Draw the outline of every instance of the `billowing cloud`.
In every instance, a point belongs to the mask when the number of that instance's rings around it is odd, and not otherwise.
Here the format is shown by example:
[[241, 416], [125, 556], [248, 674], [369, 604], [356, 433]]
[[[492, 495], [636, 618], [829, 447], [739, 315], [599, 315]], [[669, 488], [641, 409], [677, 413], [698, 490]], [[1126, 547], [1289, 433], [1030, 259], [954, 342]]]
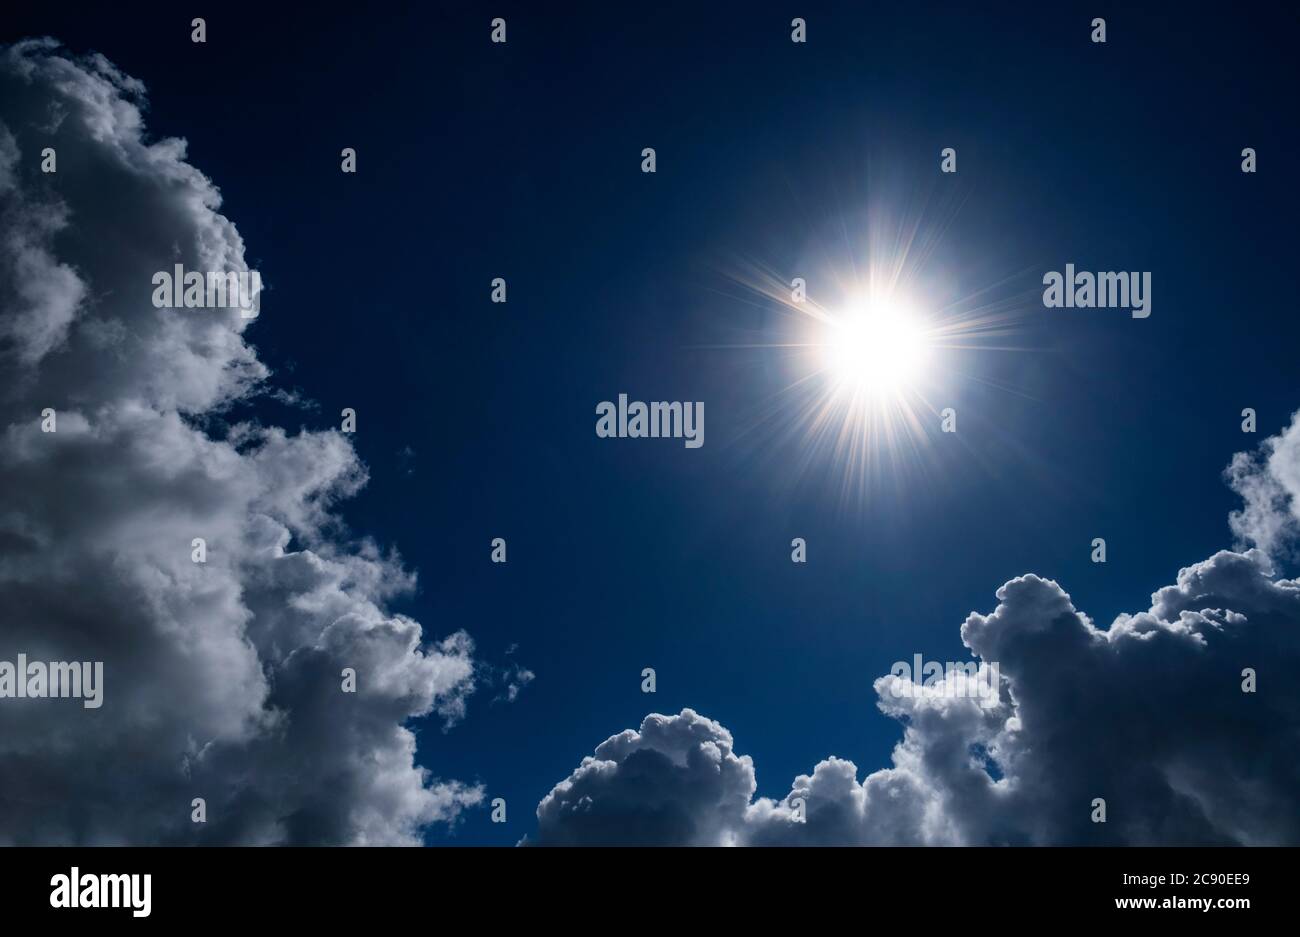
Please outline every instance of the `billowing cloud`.
[[[366, 473], [346, 437], [332, 431], [289, 434], [275, 427], [243, 423], [214, 435], [211, 417], [264, 388], [269, 374], [243, 335], [251, 323], [236, 309], [155, 309], [151, 276], [161, 270], [246, 271], [244, 245], [210, 180], [186, 162], [184, 141], [146, 139], [141, 115], [144, 88], [99, 56], [73, 57], [46, 39], [0, 49], [0, 360], [7, 377], [0, 395], [0, 608], [0, 660], [103, 661], [103, 705], [92, 710], [71, 699], [0, 699], [0, 841], [19, 843], [416, 843], [428, 824], [447, 821], [483, 797], [479, 787], [437, 779], [416, 765], [412, 717], [459, 720], [476, 679], [472, 641], [463, 631], [432, 640], [415, 620], [388, 612], [385, 603], [414, 584], [396, 556], [348, 538], [334, 507], [366, 482]], [[192, 823], [192, 799], [206, 800], [207, 823]], [[192, 562], [194, 537], [206, 541], [206, 563]], [[356, 693], [342, 692], [344, 668], [356, 671]], [[42, 172], [44, 149], [54, 149], [57, 172]], [[46, 409], [55, 411], [54, 433], [42, 431]]]
[[538, 807], [539, 841], [545, 844], [619, 844], [670, 845], [724, 842], [743, 824], [745, 809], [756, 788], [751, 758], [734, 754], [731, 734], [724, 727], [687, 709], [677, 716], [648, 715], [638, 731], [627, 730], [604, 741], [569, 778], [557, 785]]
[[1235, 455], [1225, 474], [1232, 487], [1243, 499], [1243, 507], [1230, 515], [1230, 525], [1240, 547], [1254, 546], [1272, 555], [1290, 558], [1300, 530], [1300, 413], [1293, 415], [1291, 425], [1280, 435], [1266, 439], [1257, 452], [1242, 452]]
[[[1029, 574], [1003, 584], [991, 614], [971, 613], [960, 629], [963, 642], [977, 660], [999, 665], [1000, 691], [996, 705], [953, 689], [967, 678], [958, 672], [927, 686], [892, 673], [875, 681], [879, 709], [904, 726], [889, 767], [859, 778], [853, 762], [831, 757], [796, 779], [785, 798], [753, 798], [757, 780], [749, 757], [736, 754], [732, 737], [723, 726], [686, 709], [678, 716], [650, 715], [640, 727], [607, 740], [539, 804], [537, 843], [546, 844], [629, 842], [694, 844], [1297, 844], [1300, 836], [1300, 581], [1280, 578], [1265, 550], [1224, 551], [1180, 571], [1174, 584], [1155, 592], [1147, 611], [1119, 616], [1107, 629], [1098, 629], [1057, 583]], [[1247, 499], [1250, 529], [1273, 537], [1260, 543], [1276, 552], [1284, 543], [1275, 535], [1294, 522], [1299, 430], [1296, 424], [1263, 446], [1264, 459], [1236, 457], [1230, 475]], [[1105, 822], [1094, 822], [1097, 799], [1105, 801]], [[1252, 503], [1249, 493], [1267, 488], [1273, 493]], [[1247, 522], [1233, 515], [1239, 535]]]

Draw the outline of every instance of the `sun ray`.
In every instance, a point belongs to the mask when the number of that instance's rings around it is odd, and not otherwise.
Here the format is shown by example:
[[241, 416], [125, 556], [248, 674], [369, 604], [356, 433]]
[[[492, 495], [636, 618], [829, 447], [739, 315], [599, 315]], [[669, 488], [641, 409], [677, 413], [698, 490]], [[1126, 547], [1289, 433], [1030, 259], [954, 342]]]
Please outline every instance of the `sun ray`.
[[795, 278], [751, 258], [734, 258], [726, 279], [740, 291], [719, 290], [733, 300], [776, 312], [776, 321], [751, 341], [728, 343], [721, 347], [777, 350], [788, 382], [761, 403], [743, 435], [766, 449], [793, 447], [799, 475], [821, 469], [837, 473], [844, 500], [861, 500], [888, 477], [899, 484], [912, 474], [926, 474], [927, 452], [939, 434], [943, 409], [965, 381], [988, 386], [966, 359], [973, 352], [1023, 350], [1016, 343], [1020, 320], [1031, 305], [1028, 294], [1016, 291], [1017, 275], [1003, 276], [964, 296], [941, 296], [931, 269], [945, 225], [927, 227], [917, 219], [898, 224], [879, 212], [869, 216], [862, 239], [868, 250], [857, 253], [846, 230], [845, 245], [850, 254], [837, 264], [819, 262], [805, 282], [824, 288], [793, 289]]

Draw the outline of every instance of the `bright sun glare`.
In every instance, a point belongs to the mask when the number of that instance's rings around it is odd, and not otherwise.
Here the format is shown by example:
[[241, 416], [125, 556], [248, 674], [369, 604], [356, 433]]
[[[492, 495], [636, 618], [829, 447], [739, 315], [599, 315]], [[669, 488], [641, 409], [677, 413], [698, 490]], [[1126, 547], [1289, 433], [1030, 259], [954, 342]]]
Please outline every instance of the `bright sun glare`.
[[874, 394], [897, 394], [908, 389], [922, 376], [929, 350], [928, 336], [920, 320], [904, 304], [876, 301], [862, 304], [843, 315], [826, 323], [823, 349], [825, 366], [837, 384], [853, 391]]
[[[798, 474], [823, 470], [839, 476], [842, 497], [865, 505], [884, 483], [899, 484], [928, 469], [928, 449], [955, 427], [954, 389], [971, 379], [998, 386], [969, 373], [972, 352], [1017, 350], [1004, 338], [1014, 334], [1024, 300], [1011, 296], [1007, 280], [965, 295], [954, 292], [957, 285], [932, 256], [944, 225], [924, 225], [921, 216], [878, 209], [867, 213], [861, 232], [851, 234], [843, 217], [836, 234], [845, 236], [845, 255], [826, 258], [810, 250], [799, 265], [814, 274], [805, 278], [742, 257], [732, 278], [777, 315], [744, 336], [757, 336], [758, 344], [734, 346], [776, 349], [769, 362], [788, 380], [755, 406], [752, 430], [761, 426], [772, 435], [768, 445], [788, 444]], [[807, 288], [810, 281], [826, 293], [814, 297]], [[951, 451], [952, 437], [943, 438]]]

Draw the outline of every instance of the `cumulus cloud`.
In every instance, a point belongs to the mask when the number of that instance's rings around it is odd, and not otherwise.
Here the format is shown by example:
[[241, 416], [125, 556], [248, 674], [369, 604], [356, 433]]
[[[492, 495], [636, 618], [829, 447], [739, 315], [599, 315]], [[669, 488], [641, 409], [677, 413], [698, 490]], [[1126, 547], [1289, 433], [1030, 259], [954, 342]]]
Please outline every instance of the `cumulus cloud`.
[[557, 785], [538, 806], [539, 842], [550, 845], [600, 844], [672, 845], [725, 842], [743, 823], [745, 809], [756, 788], [751, 758], [734, 754], [731, 734], [719, 724], [686, 709], [678, 716], [648, 715], [638, 731], [627, 730], [604, 741], [569, 778]]
[[[483, 798], [480, 787], [436, 779], [416, 764], [412, 717], [459, 720], [476, 681], [473, 643], [463, 631], [433, 639], [413, 619], [388, 612], [385, 604], [414, 585], [397, 556], [348, 538], [334, 508], [367, 481], [348, 439], [335, 432], [287, 432], [245, 423], [213, 436], [210, 418], [265, 388], [269, 373], [243, 335], [251, 323], [235, 309], [159, 309], [152, 306], [152, 275], [159, 270], [247, 271], [244, 245], [212, 182], [187, 162], [184, 140], [146, 138], [141, 113], [145, 88], [99, 56], [77, 57], [42, 39], [0, 49], [0, 358], [7, 377], [0, 395], [0, 545], [0, 658], [104, 662], [104, 704], [87, 710], [74, 700], [6, 700], [0, 703], [0, 840], [16, 843], [418, 843], [426, 825], [447, 821]], [[191, 823], [191, 800], [206, 799], [207, 823]], [[341, 692], [343, 668], [355, 669], [357, 693]], [[40, 171], [45, 147], [57, 153], [57, 173]], [[191, 561], [195, 537], [207, 541], [207, 563]], [[56, 432], [42, 432], [41, 413], [55, 410]]]
[[[998, 705], [951, 690], [967, 677], [957, 672], [927, 686], [892, 673], [875, 681], [879, 709], [904, 727], [890, 766], [859, 778], [854, 762], [831, 756], [795, 780], [785, 798], [755, 798], [755, 769], [724, 727], [687, 709], [675, 716], [651, 715], [640, 726], [607, 740], [539, 804], [537, 843], [788, 844], [1300, 844], [1300, 681], [1300, 581], [1281, 578], [1263, 548], [1217, 554], [1180, 571], [1174, 584], [1156, 591], [1146, 611], [1121, 615], [1106, 629], [1098, 628], [1057, 583], [1029, 573], [998, 588], [996, 609], [987, 614], [971, 613], [961, 627], [961, 639], [975, 658], [1000, 667]], [[1234, 529], [1276, 552], [1295, 511], [1298, 424], [1264, 444], [1262, 457], [1236, 457], [1229, 475], [1248, 502], [1245, 514], [1234, 515]], [[1258, 692], [1242, 692], [1245, 669], [1254, 670]], [[1106, 823], [1092, 822], [1096, 797], [1106, 803]]]
[[1278, 436], [1266, 439], [1257, 452], [1237, 452], [1225, 473], [1227, 480], [1243, 500], [1243, 508], [1232, 513], [1229, 520], [1239, 548], [1252, 545], [1274, 556], [1293, 558], [1293, 548], [1300, 530], [1300, 412], [1293, 415], [1291, 425]]

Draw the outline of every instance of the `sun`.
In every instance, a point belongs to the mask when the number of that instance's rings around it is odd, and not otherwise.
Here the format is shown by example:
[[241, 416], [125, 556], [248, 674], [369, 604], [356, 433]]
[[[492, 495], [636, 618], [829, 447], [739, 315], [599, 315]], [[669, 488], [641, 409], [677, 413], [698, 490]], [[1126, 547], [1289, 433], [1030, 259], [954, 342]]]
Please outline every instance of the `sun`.
[[922, 379], [930, 357], [932, 342], [924, 321], [903, 301], [891, 298], [867, 300], [855, 303], [840, 316], [828, 316], [821, 326], [823, 332], [820, 343], [824, 367], [837, 387], [856, 394], [879, 395], [896, 395], [910, 390]]
[[[744, 305], [745, 325], [736, 324], [737, 344], [720, 345], [754, 357], [744, 362], [773, 380], [756, 385], [754, 402], [736, 435], [756, 456], [782, 462], [792, 476], [812, 478], [838, 490], [843, 502], [866, 510], [888, 488], [898, 495], [967, 441], [954, 437], [957, 410], [973, 391], [1013, 390], [1001, 380], [1002, 368], [987, 374], [990, 353], [1022, 351], [1019, 319], [1037, 314], [1039, 295], [1023, 294], [1016, 274], [981, 283], [971, 281], [957, 255], [941, 244], [956, 204], [937, 203], [941, 216], [928, 220], [925, 206], [906, 200], [894, 205], [888, 183], [875, 204], [844, 212], [801, 253], [790, 254], [798, 263], [783, 269], [765, 260], [738, 256], [725, 277], [743, 292], [718, 291]], [[751, 321], [750, 305], [769, 312]]]

